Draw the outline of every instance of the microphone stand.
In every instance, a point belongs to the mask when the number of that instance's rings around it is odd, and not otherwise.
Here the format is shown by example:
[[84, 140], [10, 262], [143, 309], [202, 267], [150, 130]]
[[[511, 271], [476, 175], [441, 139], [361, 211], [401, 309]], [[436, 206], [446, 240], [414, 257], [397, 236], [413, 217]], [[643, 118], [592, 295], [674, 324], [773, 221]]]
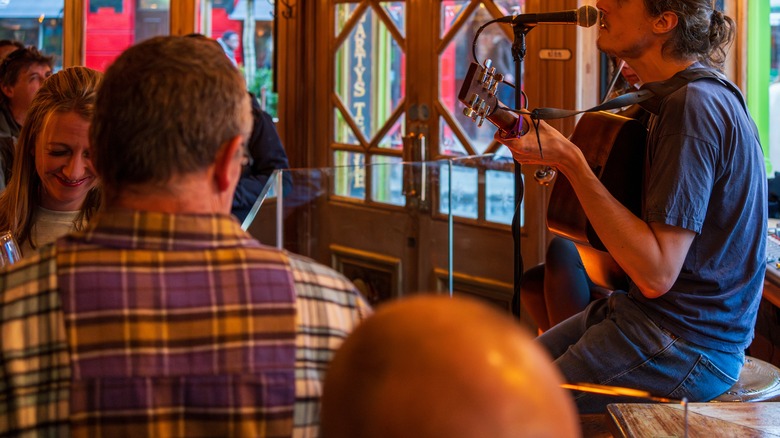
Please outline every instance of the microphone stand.
[[[520, 287], [522, 276], [524, 272], [524, 267], [521, 249], [521, 222], [522, 212], [521, 207], [524, 195], [524, 185], [521, 165], [515, 161], [514, 173], [515, 177], [515, 210], [512, 222], [512, 233], [514, 245], [514, 285], [514, 295], [518, 300], [513, 300], [512, 307], [517, 309], [515, 313], [520, 318]], [[523, 72], [523, 62], [526, 55], [526, 35], [536, 24], [518, 23], [512, 22], [514, 37], [511, 49], [514, 65], [515, 86], [514, 107], [519, 109], [524, 107], [522, 88]], [[517, 132], [523, 132], [523, 118], [520, 116]]]

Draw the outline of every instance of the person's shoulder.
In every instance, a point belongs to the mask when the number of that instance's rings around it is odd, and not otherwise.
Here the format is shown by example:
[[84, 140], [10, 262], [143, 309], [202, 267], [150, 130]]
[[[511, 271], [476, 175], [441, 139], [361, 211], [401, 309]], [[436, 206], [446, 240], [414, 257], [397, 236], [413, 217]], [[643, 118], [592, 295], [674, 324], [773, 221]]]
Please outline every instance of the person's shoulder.
[[[0, 305], [5, 306], [20, 302], [25, 302], [33, 298], [48, 294], [56, 294], [57, 265], [56, 260], [57, 255], [56, 246], [52, 245], [47, 245], [32, 253], [27, 255], [16, 263], [0, 270]], [[36, 299], [37, 304], [43, 304], [44, 300]]]
[[262, 124], [270, 126], [275, 126], [273, 119], [273, 116], [264, 110], [263, 110], [259, 100], [257, 96], [249, 91], [249, 93], [252, 113], [254, 118], [259, 122], [262, 122]]
[[748, 134], [755, 129], [753, 121], [744, 96], [739, 88], [723, 76], [720, 80], [710, 79], [698, 80], [689, 84], [686, 102], [691, 102], [686, 105], [689, 117], [685, 120], [698, 121], [708, 120], [714, 123], [713, 127], [701, 122], [702, 128], [716, 131], [725, 126], [730, 126], [734, 125]]
[[690, 119], [715, 118], [719, 119], [728, 118], [730, 114], [742, 107], [742, 100], [741, 93], [738, 88], [723, 77], [706, 77], [693, 80], [671, 93], [664, 102], [662, 114], [667, 119], [672, 118], [681, 122], [689, 123]]
[[355, 286], [339, 272], [323, 264], [319, 263], [308, 257], [293, 253], [286, 250], [280, 250], [276, 248], [264, 245], [254, 241], [255, 244], [243, 248], [249, 258], [268, 261], [272, 261], [276, 263], [285, 265], [290, 271], [296, 284], [301, 284], [317, 286], [322, 286], [341, 291], [353, 292]]
[[2, 108], [5, 105], [0, 105], [0, 137], [10, 138], [12, 139], [17, 136], [14, 133], [14, 128], [13, 121], [10, 117], [10, 113]]
[[340, 290], [351, 291], [355, 288], [341, 273], [327, 266], [317, 262], [307, 257], [288, 252], [284, 252], [288, 259], [293, 272], [296, 283], [317, 284]]
[[344, 306], [361, 309], [361, 313], [369, 307], [353, 283], [346, 278], [343, 274], [329, 267], [304, 256], [286, 252], [292, 271], [297, 297], [312, 299], [323, 302], [329, 302]]
[[742, 92], [737, 87], [737, 86], [724, 77], [713, 77], [709, 78], [704, 78], [689, 82], [687, 89], [689, 93], [696, 93], [697, 96], [717, 96], [730, 95], [735, 97]]

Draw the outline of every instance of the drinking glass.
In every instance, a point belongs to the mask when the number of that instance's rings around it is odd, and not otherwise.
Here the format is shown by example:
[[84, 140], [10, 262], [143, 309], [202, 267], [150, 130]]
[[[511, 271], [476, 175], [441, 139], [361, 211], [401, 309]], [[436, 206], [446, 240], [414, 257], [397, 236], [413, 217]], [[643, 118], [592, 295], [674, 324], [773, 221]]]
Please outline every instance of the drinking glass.
[[21, 259], [21, 255], [17, 244], [13, 235], [9, 230], [4, 232], [0, 233], [0, 268], [13, 264]]

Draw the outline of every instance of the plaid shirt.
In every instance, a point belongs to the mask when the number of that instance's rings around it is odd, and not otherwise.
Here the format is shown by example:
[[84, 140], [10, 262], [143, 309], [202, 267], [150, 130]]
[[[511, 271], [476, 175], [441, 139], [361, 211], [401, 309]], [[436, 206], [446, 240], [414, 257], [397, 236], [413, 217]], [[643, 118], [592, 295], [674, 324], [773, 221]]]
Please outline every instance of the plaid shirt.
[[0, 274], [2, 353], [0, 360], [0, 432], [34, 436], [209, 436], [289, 436], [292, 425], [294, 436], [317, 436], [321, 385], [326, 365], [342, 339], [371, 311], [351, 284], [335, 271], [304, 258], [261, 246], [228, 217], [111, 211], [102, 213], [87, 231], [69, 236]]

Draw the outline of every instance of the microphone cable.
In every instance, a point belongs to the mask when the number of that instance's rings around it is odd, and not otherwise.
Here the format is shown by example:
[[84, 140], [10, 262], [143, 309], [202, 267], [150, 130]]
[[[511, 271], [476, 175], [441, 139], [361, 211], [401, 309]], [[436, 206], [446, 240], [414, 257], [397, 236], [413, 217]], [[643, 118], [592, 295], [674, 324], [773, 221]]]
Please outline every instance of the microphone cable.
[[[471, 51], [474, 62], [485, 67], [484, 61], [482, 62], [478, 59], [476, 51], [479, 37], [486, 27], [492, 24], [501, 22], [499, 17], [495, 19], [491, 20], [484, 23], [479, 27], [475, 33], [472, 43]], [[527, 96], [524, 90], [519, 90], [522, 96], [522, 100], [524, 103], [523, 111], [528, 109], [528, 101]], [[503, 106], [500, 108], [518, 112], [516, 108], [507, 106], [507, 104], [498, 100], [496, 101]], [[502, 77], [501, 83], [502, 83], [516, 90], [515, 84], [507, 81]]]

